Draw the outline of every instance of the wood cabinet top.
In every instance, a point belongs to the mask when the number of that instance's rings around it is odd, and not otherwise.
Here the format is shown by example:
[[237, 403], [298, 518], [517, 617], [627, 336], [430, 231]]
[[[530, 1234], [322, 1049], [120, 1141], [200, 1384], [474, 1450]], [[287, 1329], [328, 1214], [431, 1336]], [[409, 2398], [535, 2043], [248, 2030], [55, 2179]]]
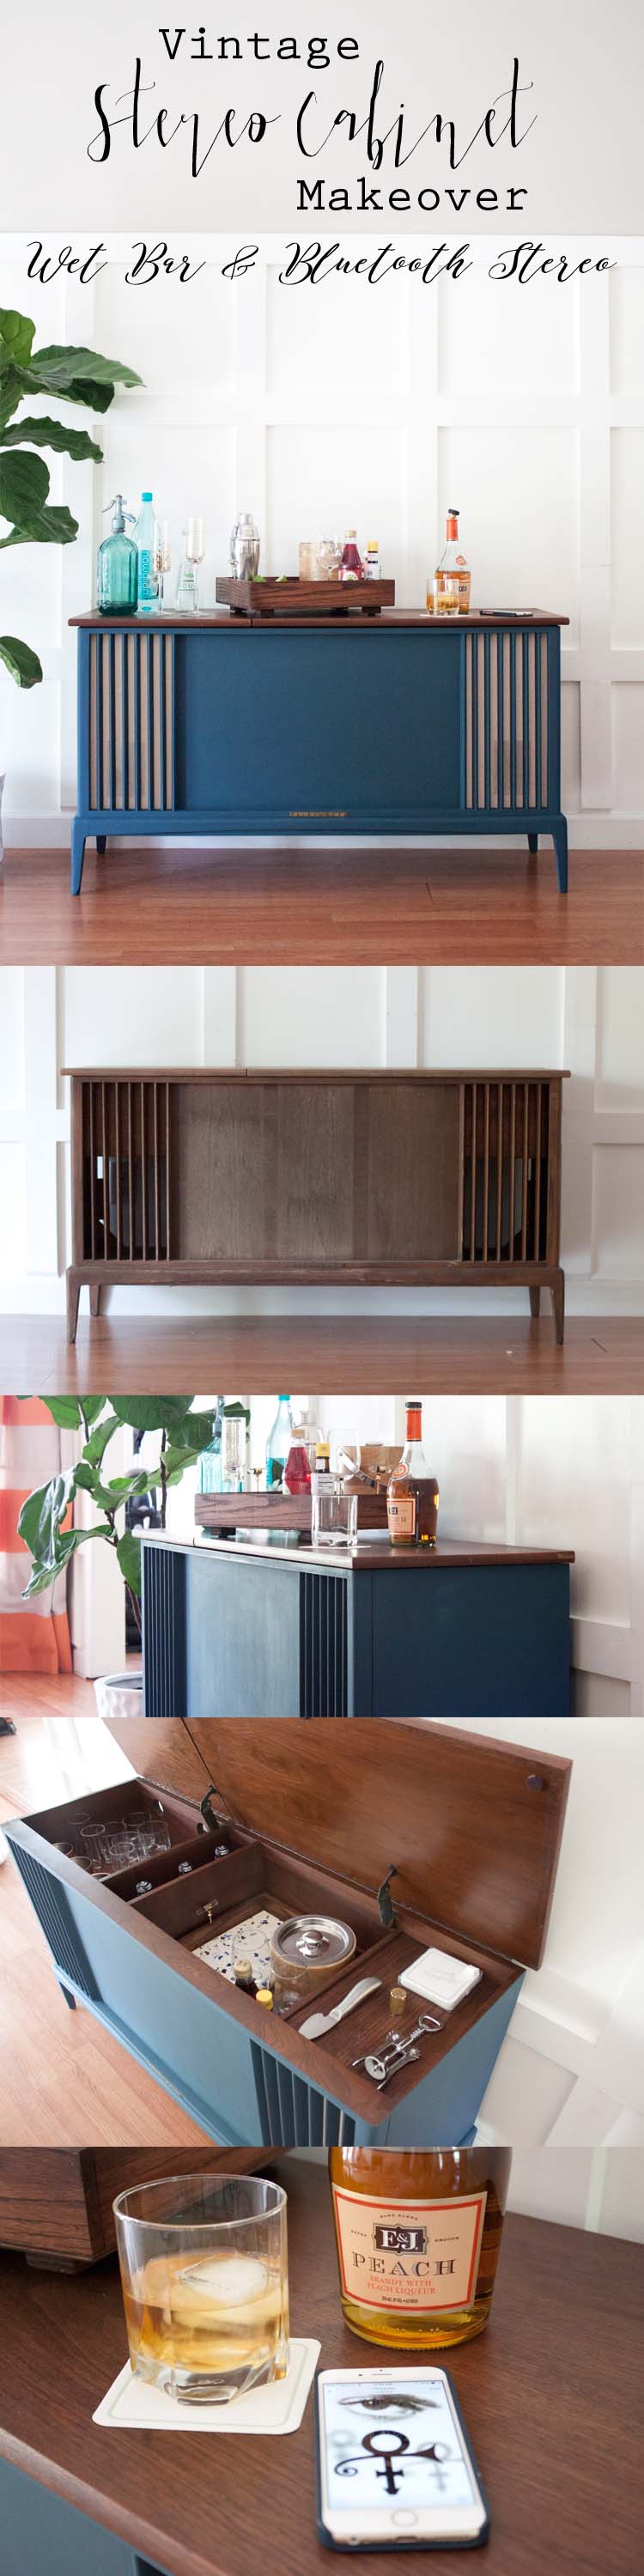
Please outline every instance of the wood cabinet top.
[[[393, 1573], [410, 1568], [427, 1576], [447, 1567], [482, 1566], [514, 1566], [551, 1563], [572, 1564], [575, 1560], [573, 1550], [508, 1545], [491, 1542], [438, 1540], [435, 1547], [392, 1548], [379, 1533], [373, 1540], [364, 1534], [355, 1549], [324, 1547], [317, 1549], [309, 1542], [297, 1546], [288, 1541], [288, 1533], [264, 1542], [252, 1537], [230, 1540], [206, 1531], [186, 1541], [168, 1538], [164, 1532], [142, 1532], [144, 1546], [172, 1548], [184, 1554], [198, 1551], [231, 1559], [266, 1558], [297, 1570], [304, 1567], [361, 1574], [375, 1570]], [[235, 1496], [230, 1497], [234, 1509]]]
[[[485, 2576], [543, 2576], [543, 2569], [583, 2568], [585, 2576], [606, 2576], [606, 2531], [610, 2529], [610, 2576], [638, 2576], [644, 2496], [636, 2412], [623, 2395], [637, 2384], [644, 2291], [644, 2246], [512, 2214], [505, 2224], [491, 2324], [483, 2337], [437, 2358], [447, 2360], [489, 2495], [492, 2527]], [[106, 2431], [92, 2423], [92, 2412], [126, 2358], [125, 2326], [116, 2259], [74, 2278], [27, 2269], [19, 2255], [0, 2256], [0, 2455], [173, 2576], [256, 2576], [260, 2533], [263, 2576], [328, 2576], [329, 2557], [316, 2532], [313, 2399], [298, 2432], [277, 2442], [241, 2436]], [[283, 2155], [269, 2165], [287, 2189], [291, 2322], [294, 2335], [317, 2335], [324, 2367], [384, 2366], [391, 2354], [360, 2343], [342, 2321], [327, 2174], [323, 2168]], [[360, 2576], [396, 2576], [397, 2555], [362, 2554]], [[438, 2551], [431, 2558], [432, 2576], [454, 2576], [454, 2553]], [[601, 2358], [613, 2349], [615, 2318], [619, 2317], [619, 2369], [601, 2369]], [[601, 2439], [598, 2435], [598, 2368], [601, 2372]]]
[[294, 1085], [318, 1084], [331, 1088], [340, 1085], [394, 1086], [451, 1085], [462, 1083], [518, 1084], [561, 1081], [570, 1078], [569, 1071], [559, 1068], [457, 1068], [430, 1069], [302, 1068], [177, 1067], [158, 1065], [149, 1067], [62, 1065], [60, 1074], [73, 1080], [186, 1083], [234, 1086], [274, 1083]]
[[95, 610], [69, 618], [68, 625], [87, 630], [120, 630], [134, 632], [201, 632], [214, 630], [237, 635], [250, 632], [277, 633], [296, 627], [307, 631], [356, 632], [369, 635], [403, 629], [424, 629], [433, 633], [478, 632], [500, 627], [566, 627], [570, 621], [565, 614], [534, 609], [477, 611], [457, 618], [435, 617], [426, 611], [401, 608], [385, 609], [371, 616], [349, 610], [321, 616], [233, 616], [227, 608], [205, 612], [178, 615], [171, 611], [138, 616], [106, 616]]

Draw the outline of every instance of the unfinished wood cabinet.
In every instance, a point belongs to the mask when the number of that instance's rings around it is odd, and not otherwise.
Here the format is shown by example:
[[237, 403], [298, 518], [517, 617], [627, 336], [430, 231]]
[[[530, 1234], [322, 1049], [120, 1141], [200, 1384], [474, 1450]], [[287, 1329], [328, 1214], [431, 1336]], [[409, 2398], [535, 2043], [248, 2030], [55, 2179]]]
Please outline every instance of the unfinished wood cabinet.
[[72, 1110], [72, 1261], [67, 1273], [68, 1338], [75, 1338], [81, 1284], [89, 1286], [91, 1311], [98, 1313], [101, 1289], [112, 1282], [388, 1285], [527, 1285], [532, 1313], [538, 1314], [542, 1285], [551, 1291], [557, 1340], [564, 1339], [564, 1274], [559, 1264], [562, 1072], [222, 1072], [71, 1068]]

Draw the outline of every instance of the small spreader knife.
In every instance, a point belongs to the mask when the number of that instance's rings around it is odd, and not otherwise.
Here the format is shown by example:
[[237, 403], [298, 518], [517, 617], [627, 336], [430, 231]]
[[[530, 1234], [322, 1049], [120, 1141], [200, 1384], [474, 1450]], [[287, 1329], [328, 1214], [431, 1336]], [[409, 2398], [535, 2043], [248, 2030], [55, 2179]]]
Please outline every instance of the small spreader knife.
[[300, 2025], [300, 2035], [310, 2039], [315, 2039], [324, 2034], [337, 2024], [371, 1993], [379, 1987], [382, 1981], [378, 1978], [373, 1977], [365, 1979], [354, 1985], [328, 2014], [318, 2012], [310, 2015], [307, 2021]]

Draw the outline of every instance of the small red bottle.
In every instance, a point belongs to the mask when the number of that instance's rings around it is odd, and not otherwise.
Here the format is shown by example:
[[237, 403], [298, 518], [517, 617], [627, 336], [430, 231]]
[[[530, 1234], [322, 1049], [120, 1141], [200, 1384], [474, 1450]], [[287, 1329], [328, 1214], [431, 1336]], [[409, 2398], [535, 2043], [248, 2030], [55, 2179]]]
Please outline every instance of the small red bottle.
[[303, 1432], [296, 1430], [293, 1435], [284, 1472], [284, 1484], [289, 1493], [294, 1495], [311, 1491], [311, 1474]]
[[362, 580], [363, 576], [363, 568], [357, 545], [355, 529], [349, 529], [346, 534], [340, 565], [340, 581]]

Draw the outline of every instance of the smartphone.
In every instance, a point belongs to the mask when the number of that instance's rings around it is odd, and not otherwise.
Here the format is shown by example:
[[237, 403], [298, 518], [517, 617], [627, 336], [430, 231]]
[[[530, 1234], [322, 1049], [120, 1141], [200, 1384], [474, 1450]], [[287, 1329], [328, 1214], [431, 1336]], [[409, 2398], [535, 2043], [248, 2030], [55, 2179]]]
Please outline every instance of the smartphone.
[[366, 2549], [476, 2547], [489, 2536], [489, 2512], [449, 2373], [432, 2365], [399, 2369], [393, 2364], [385, 2369], [321, 2370], [316, 2379], [316, 2417], [319, 2537], [326, 2546], [341, 2549]]

